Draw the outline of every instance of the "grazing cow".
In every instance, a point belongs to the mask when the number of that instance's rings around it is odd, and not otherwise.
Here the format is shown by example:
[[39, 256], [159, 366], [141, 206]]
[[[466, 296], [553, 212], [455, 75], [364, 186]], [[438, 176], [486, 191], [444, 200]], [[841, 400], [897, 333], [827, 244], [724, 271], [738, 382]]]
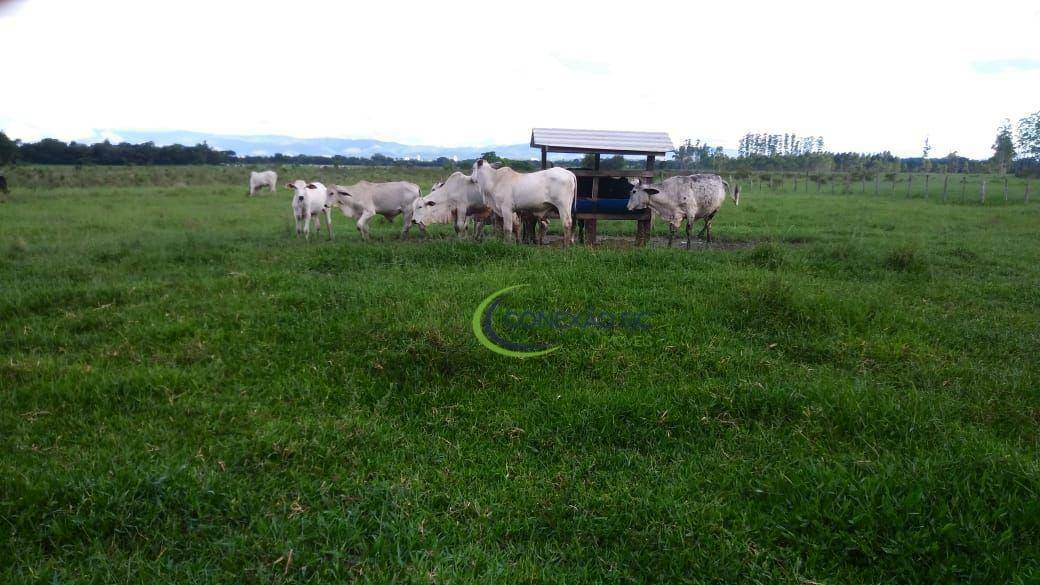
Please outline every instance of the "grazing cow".
[[[413, 183], [401, 181], [381, 183], [362, 181], [353, 185], [346, 186], [332, 185], [329, 190], [328, 201], [329, 206], [339, 207], [343, 214], [357, 220], [357, 227], [365, 240], [369, 239], [370, 233], [368, 225], [372, 218], [377, 214], [391, 220], [399, 214], [403, 215], [402, 237], [407, 235], [412, 225], [413, 202], [421, 196], [420, 188]], [[420, 226], [420, 230], [425, 234], [425, 227]]]
[[301, 180], [297, 180], [292, 183], [285, 184], [287, 188], [295, 192], [292, 201], [293, 214], [296, 224], [296, 231], [297, 237], [302, 233], [309, 241], [311, 221], [313, 220], [316, 231], [320, 231], [320, 215], [324, 213], [329, 239], [333, 238], [331, 223], [331, 211], [327, 204], [328, 192], [325, 186], [319, 182], [307, 183]]
[[443, 181], [434, 185], [429, 195], [416, 199], [413, 203], [412, 221], [423, 229], [430, 224], [454, 222], [456, 232], [460, 239], [464, 236], [468, 221], [472, 218], [474, 225], [474, 233], [479, 239], [482, 234], [484, 224], [491, 216], [490, 210], [485, 204], [483, 195], [478, 185], [472, 182], [469, 176], [456, 172]]
[[249, 195], [252, 196], [263, 187], [268, 186], [273, 194], [276, 190], [278, 178], [276, 172], [268, 170], [260, 172], [251, 172], [249, 183]]
[[4, 175], [0, 174], [0, 192], [4, 192], [2, 193], [7, 194], [9, 193], [7, 182], [4, 176]]
[[479, 185], [484, 195], [485, 203], [497, 214], [503, 218], [504, 235], [511, 232], [515, 213], [528, 212], [541, 220], [554, 209], [558, 213], [564, 228], [564, 246], [571, 243], [573, 226], [572, 211], [576, 195], [577, 179], [571, 171], [561, 168], [555, 168], [524, 174], [518, 173], [509, 167], [495, 168], [483, 159], [478, 159], [473, 166], [471, 180]]
[[[688, 176], [675, 176], [656, 184], [634, 186], [627, 206], [629, 210], [644, 209], [648, 207], [670, 225], [668, 245], [670, 248], [680, 223], [686, 222], [687, 249], [691, 248], [692, 240], [691, 233], [693, 221], [704, 219], [704, 227], [698, 235], [705, 235], [708, 242], [712, 241], [711, 230], [711, 223], [715, 215], [725, 200], [730, 185], [715, 174], [696, 174]], [[738, 185], [732, 195], [735, 204], [739, 204], [740, 189]]]

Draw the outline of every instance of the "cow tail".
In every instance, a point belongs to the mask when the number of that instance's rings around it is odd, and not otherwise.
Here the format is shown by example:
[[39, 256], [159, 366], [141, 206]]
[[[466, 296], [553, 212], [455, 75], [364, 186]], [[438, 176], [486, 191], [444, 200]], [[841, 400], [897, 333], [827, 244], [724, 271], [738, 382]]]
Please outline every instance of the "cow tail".
[[740, 187], [738, 183], [733, 189], [731, 194], [730, 190], [730, 186], [727, 181], [723, 180], [722, 182], [724, 186], [726, 193], [730, 195], [733, 200], [735, 205], [739, 205]]

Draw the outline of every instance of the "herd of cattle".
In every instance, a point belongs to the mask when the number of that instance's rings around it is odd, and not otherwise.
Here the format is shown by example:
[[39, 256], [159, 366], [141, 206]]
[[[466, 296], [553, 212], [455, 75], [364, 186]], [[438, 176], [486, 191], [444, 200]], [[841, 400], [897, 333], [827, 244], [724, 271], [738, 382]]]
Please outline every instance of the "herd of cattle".
[[[319, 233], [323, 215], [330, 240], [332, 236], [331, 217], [333, 208], [339, 208], [344, 215], [354, 219], [363, 238], [369, 239], [369, 222], [378, 214], [390, 220], [403, 215], [402, 237], [416, 224], [424, 235], [428, 225], [451, 222], [460, 238], [471, 232], [476, 239], [482, 238], [485, 225], [491, 223], [507, 238], [519, 239], [520, 216], [537, 219], [539, 243], [548, 229], [550, 215], [558, 216], [563, 227], [563, 244], [572, 244], [577, 181], [575, 174], [565, 168], [554, 168], [524, 174], [480, 159], [474, 162], [470, 176], [457, 171], [436, 185], [424, 197], [416, 184], [403, 181], [376, 183], [365, 181], [346, 186], [296, 180], [284, 186], [293, 193], [291, 206], [297, 234], [309, 238], [312, 227]], [[659, 183], [643, 184], [632, 181], [627, 208], [631, 211], [648, 209], [669, 225], [669, 247], [684, 221], [688, 248], [691, 244], [692, 224], [699, 219], [705, 223], [700, 235], [711, 241], [711, 223], [729, 192], [729, 185], [714, 173], [670, 177]], [[278, 179], [275, 171], [251, 172], [248, 193], [253, 195], [266, 186], [275, 193]], [[734, 204], [739, 204], [740, 189], [738, 185], [731, 193]]]

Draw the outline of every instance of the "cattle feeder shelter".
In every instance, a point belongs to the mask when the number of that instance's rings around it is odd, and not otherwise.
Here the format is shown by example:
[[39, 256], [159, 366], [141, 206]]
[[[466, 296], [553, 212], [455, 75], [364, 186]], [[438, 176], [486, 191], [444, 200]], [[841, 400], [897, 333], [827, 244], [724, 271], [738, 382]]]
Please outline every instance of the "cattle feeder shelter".
[[[597, 221], [602, 220], [628, 220], [637, 222], [637, 242], [644, 246], [650, 234], [650, 209], [629, 211], [627, 207], [630, 178], [635, 178], [644, 184], [652, 182], [656, 158], [663, 157], [675, 147], [666, 132], [646, 132], [537, 128], [532, 131], [530, 146], [541, 150], [541, 169], [549, 167], [548, 153], [594, 154], [593, 168], [570, 169], [578, 179], [578, 191], [574, 211], [582, 241], [594, 245], [597, 237]], [[602, 170], [600, 166], [601, 156], [605, 155], [646, 156], [645, 170]], [[525, 225], [525, 237], [530, 226]]]

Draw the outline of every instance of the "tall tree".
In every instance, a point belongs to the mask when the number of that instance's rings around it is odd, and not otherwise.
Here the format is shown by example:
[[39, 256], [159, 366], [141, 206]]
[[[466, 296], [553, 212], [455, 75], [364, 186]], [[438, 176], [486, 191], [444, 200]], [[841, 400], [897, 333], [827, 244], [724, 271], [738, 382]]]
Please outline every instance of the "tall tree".
[[1040, 110], [1021, 119], [1018, 124], [1018, 149], [1020, 155], [1033, 159], [1035, 162], [1040, 163]]
[[997, 166], [1001, 174], [1005, 174], [1010, 166], [1016, 154], [1012, 136], [1011, 125], [1010, 120], [1005, 119], [999, 128], [995, 141], [992, 147], [994, 152], [993, 161]]
[[4, 166], [13, 163], [18, 153], [18, 144], [7, 136], [4, 132], [0, 131], [0, 166]]

